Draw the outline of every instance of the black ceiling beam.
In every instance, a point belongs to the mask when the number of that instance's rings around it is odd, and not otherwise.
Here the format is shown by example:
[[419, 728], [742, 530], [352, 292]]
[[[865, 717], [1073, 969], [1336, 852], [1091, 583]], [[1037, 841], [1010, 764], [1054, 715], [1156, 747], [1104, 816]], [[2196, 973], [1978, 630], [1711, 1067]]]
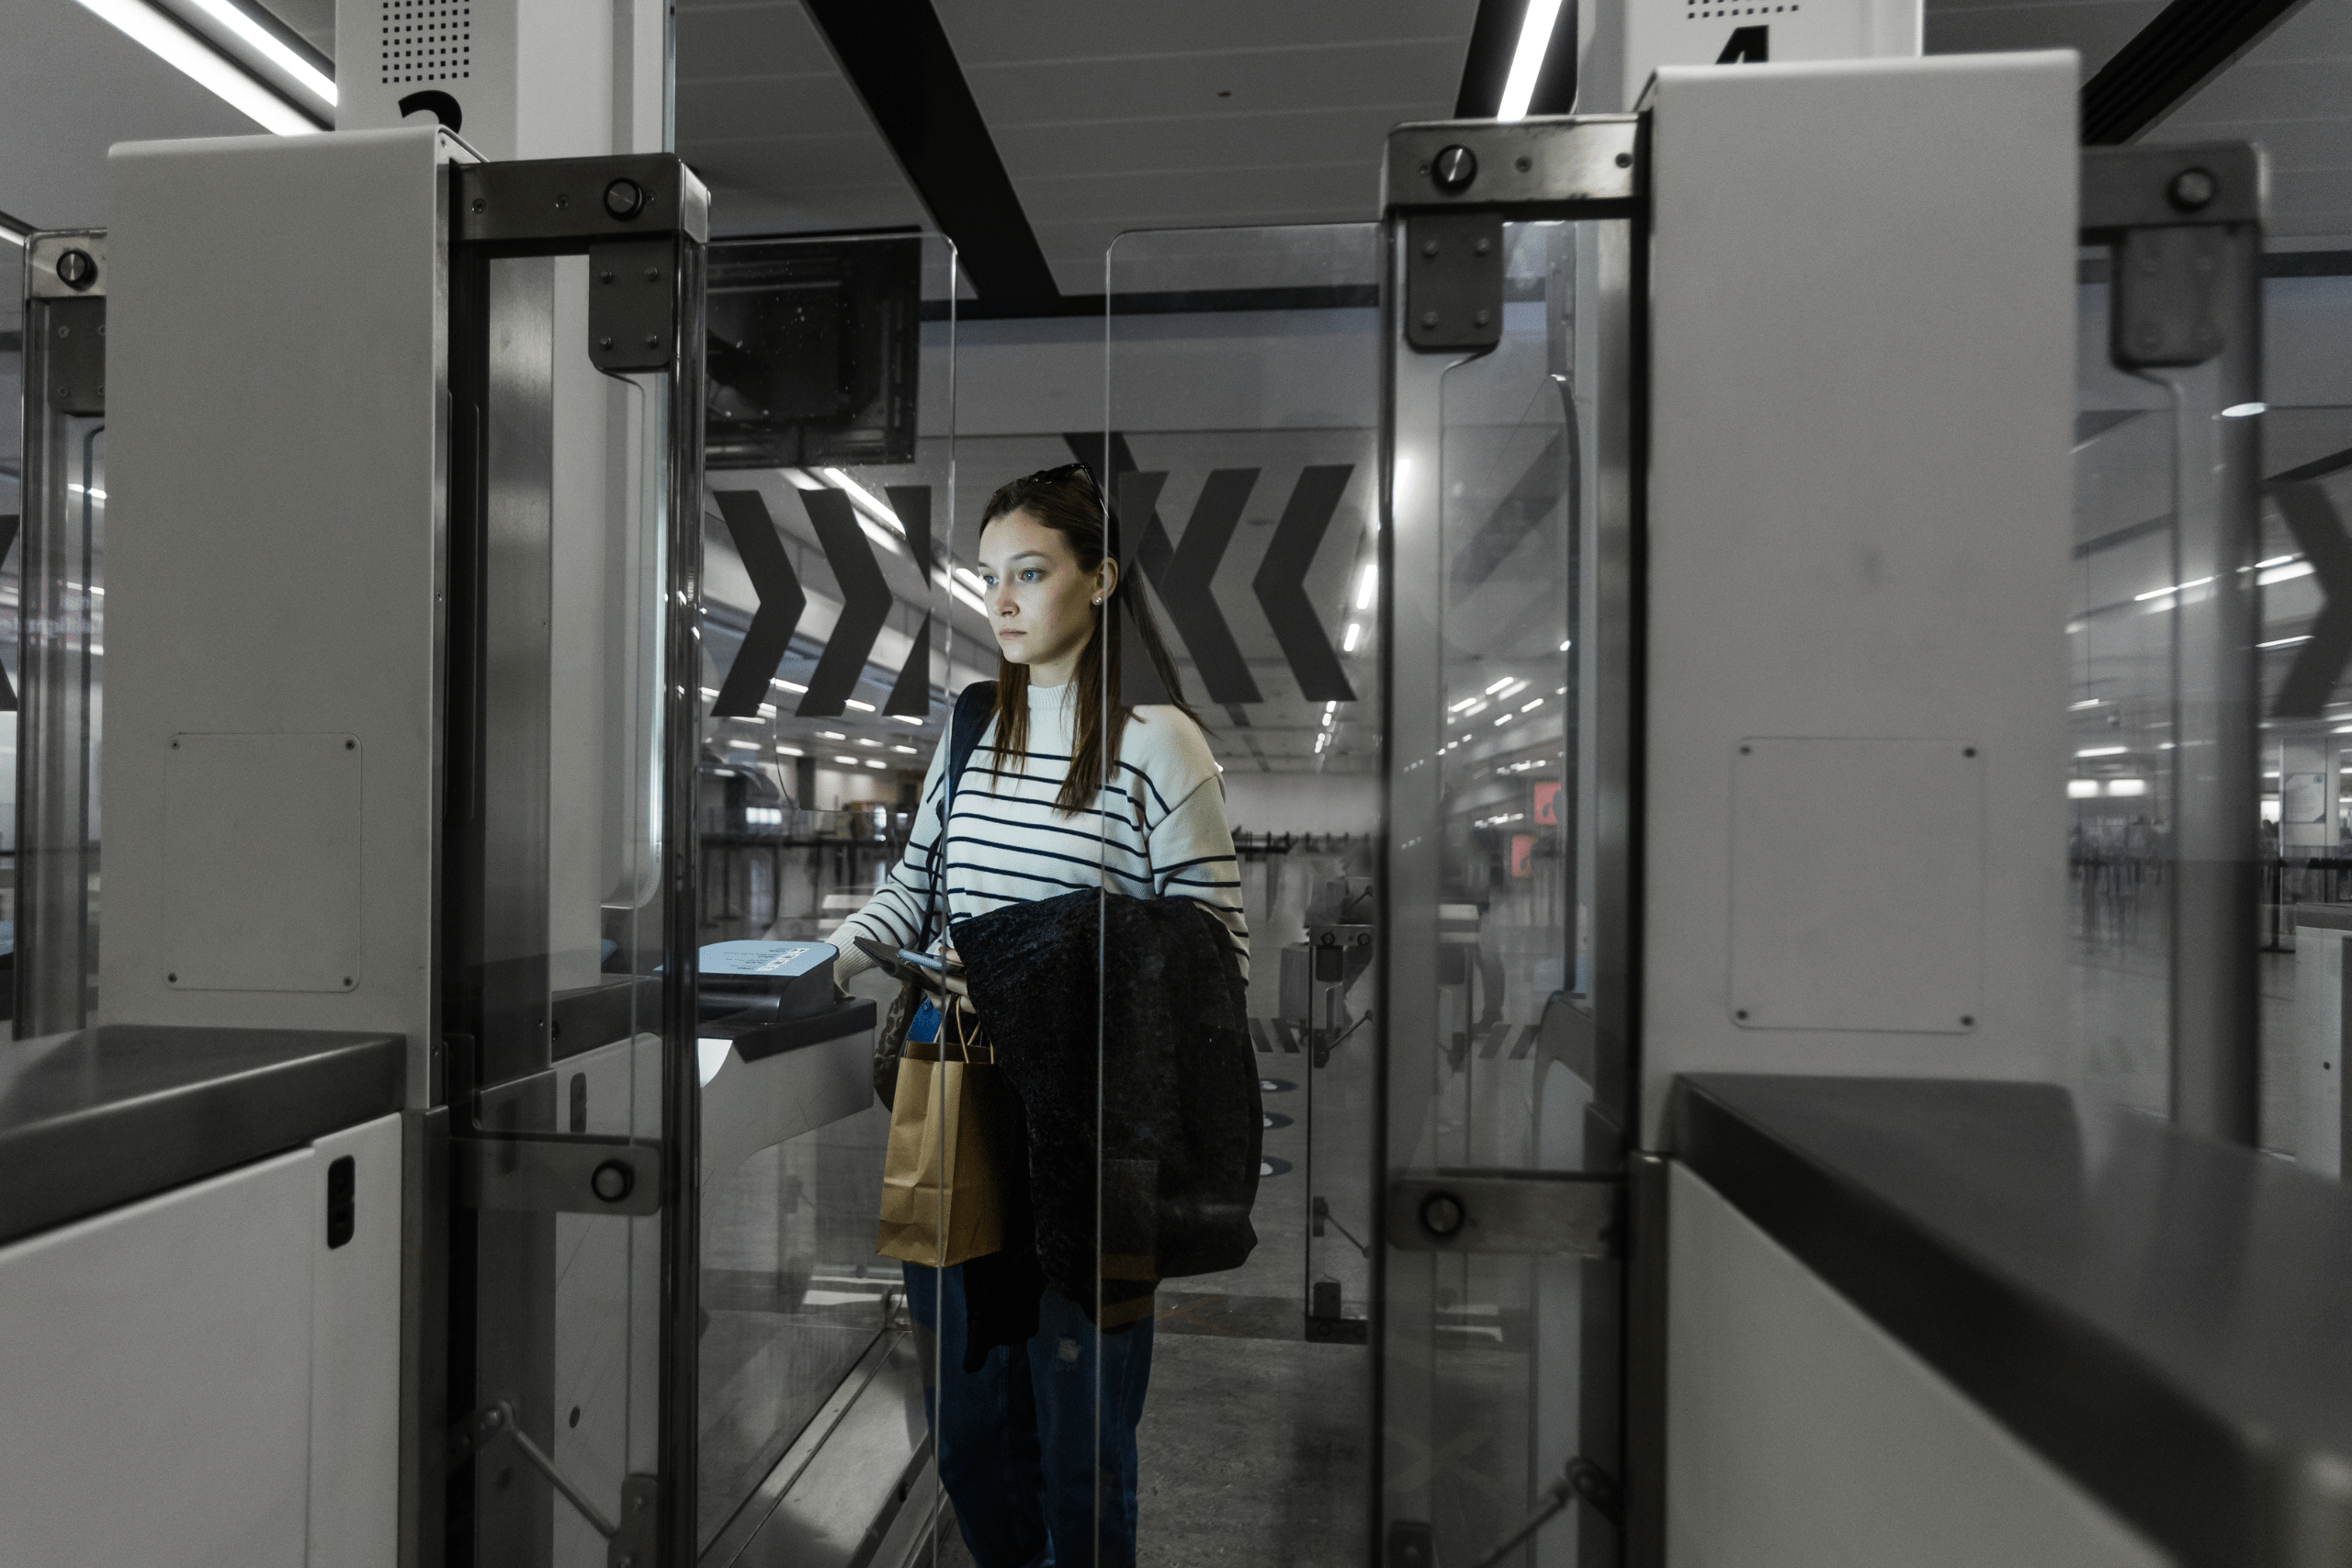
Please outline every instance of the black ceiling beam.
[[2084, 145], [2118, 145], [2129, 142], [2165, 118], [2302, 6], [2305, 0], [2174, 0], [2094, 75], [2081, 89], [2081, 138]]
[[1061, 295], [931, 0], [806, 0], [806, 6], [930, 214], [957, 249], [959, 267], [993, 314], [1059, 314]]
[[[1491, 118], [1497, 115], [1526, 17], [1529, 0], [1480, 0], [1464, 62], [1453, 114], [1455, 118]], [[1530, 116], [1570, 113], [1576, 97], [1577, 0], [1562, 0], [1528, 110]]]

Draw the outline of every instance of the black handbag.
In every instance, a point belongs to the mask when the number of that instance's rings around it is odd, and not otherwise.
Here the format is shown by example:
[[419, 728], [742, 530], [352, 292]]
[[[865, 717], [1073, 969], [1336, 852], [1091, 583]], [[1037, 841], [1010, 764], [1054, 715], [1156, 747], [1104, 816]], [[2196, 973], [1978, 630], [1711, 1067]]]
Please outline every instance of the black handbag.
[[[947, 829], [955, 791], [993, 710], [998, 683], [986, 680], [967, 686], [957, 696], [951, 721], [945, 785], [938, 810], [941, 830], [936, 838], [922, 928], [912, 950], [925, 952], [932, 942], [934, 912], [940, 901]], [[883, 966], [902, 977], [899, 992], [888, 1009], [875, 1042], [873, 1080], [876, 1099], [887, 1108], [893, 1105], [900, 1059], [910, 1025], [931, 989], [922, 979], [908, 976], [904, 966], [887, 964]]]

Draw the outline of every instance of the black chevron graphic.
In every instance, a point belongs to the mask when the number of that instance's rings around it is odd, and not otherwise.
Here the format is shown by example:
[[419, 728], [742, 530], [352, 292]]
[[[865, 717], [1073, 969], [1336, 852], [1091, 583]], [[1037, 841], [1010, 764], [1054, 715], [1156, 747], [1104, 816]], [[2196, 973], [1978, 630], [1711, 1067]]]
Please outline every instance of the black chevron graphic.
[[[1260, 472], [1255, 468], [1214, 469], [1204, 486], [1183, 535], [1161, 570], [1151, 575], [1163, 603], [1201, 674], [1209, 701], [1220, 704], [1254, 703], [1262, 699], [1216, 602], [1213, 581]], [[1164, 479], [1165, 475], [1137, 475], [1135, 479]]]
[[889, 586], [858, 524], [849, 496], [839, 490], [822, 489], [798, 491], [830, 563], [844, 604], [796, 713], [802, 717], [830, 717], [842, 716], [894, 600]]
[[2273, 481], [2269, 488], [2293, 538], [2319, 579], [2324, 601], [2312, 626], [2310, 640], [2301, 645], [2273, 708], [2275, 717], [2316, 717], [2322, 714], [2352, 656], [2352, 546], [2333, 500], [2317, 481], [2290, 474]]
[[763, 498], [752, 491], [720, 491], [712, 493], [758, 598], [753, 619], [723, 682], [712, 714], [718, 717], [752, 717], [764, 701], [806, 604], [806, 596], [791, 567]]
[[1353, 468], [1351, 464], [1311, 466], [1302, 471], [1251, 585], [1306, 700], [1351, 702], [1357, 700], [1303, 585]]
[[[928, 593], [933, 561], [931, 522], [932, 489], [928, 486], [886, 486], [888, 499], [908, 538], [918, 576]], [[930, 614], [926, 614], [895, 682], [883, 705], [885, 714], [921, 717], [930, 712]]]

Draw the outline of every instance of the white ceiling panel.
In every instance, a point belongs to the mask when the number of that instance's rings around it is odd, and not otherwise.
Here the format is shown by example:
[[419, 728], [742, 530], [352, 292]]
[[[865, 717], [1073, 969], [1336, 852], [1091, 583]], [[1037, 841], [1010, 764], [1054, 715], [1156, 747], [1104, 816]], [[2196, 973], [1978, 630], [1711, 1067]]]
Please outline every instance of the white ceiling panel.
[[2070, 48], [2081, 54], [2083, 79], [2087, 80], [2165, 7], [2165, 0], [1928, 0], [1924, 20], [1925, 50], [1935, 54], [2007, 51]]
[[716, 3], [682, 0], [677, 12], [677, 150], [712, 188], [712, 229], [721, 234], [879, 228], [930, 223], [894, 157], [797, 0]]
[[1386, 130], [1398, 120], [1450, 115], [1459, 84], [1476, 0], [1376, 0], [1344, 7], [1246, 4], [1234, 0], [1153, 9], [1120, 5], [1041, 6], [1021, 0], [938, 0], [941, 18], [1038, 241], [1065, 294], [1100, 291], [1103, 250], [1120, 231], [1141, 228], [1310, 222], [1375, 216], [1378, 170]]
[[105, 224], [105, 159], [109, 145], [125, 141], [264, 133], [253, 121], [73, 0], [0, 0], [0, 209], [44, 229]]
[[2264, 145], [2269, 162], [2270, 196], [2267, 234], [2273, 239], [2303, 243], [2352, 243], [2352, 0], [2312, 0], [2146, 136], [2148, 141], [2177, 142], [2221, 139], [2251, 139]]

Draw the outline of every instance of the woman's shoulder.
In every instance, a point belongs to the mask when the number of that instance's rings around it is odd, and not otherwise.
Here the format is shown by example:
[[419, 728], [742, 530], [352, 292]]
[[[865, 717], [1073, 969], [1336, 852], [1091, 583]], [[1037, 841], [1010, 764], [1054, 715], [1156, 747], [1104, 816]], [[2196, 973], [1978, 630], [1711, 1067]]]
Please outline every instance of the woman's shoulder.
[[1145, 772], [1171, 803], [1198, 784], [1220, 773], [1202, 727], [1180, 708], [1164, 705], [1140, 705], [1132, 709], [1120, 746], [1121, 761]]

